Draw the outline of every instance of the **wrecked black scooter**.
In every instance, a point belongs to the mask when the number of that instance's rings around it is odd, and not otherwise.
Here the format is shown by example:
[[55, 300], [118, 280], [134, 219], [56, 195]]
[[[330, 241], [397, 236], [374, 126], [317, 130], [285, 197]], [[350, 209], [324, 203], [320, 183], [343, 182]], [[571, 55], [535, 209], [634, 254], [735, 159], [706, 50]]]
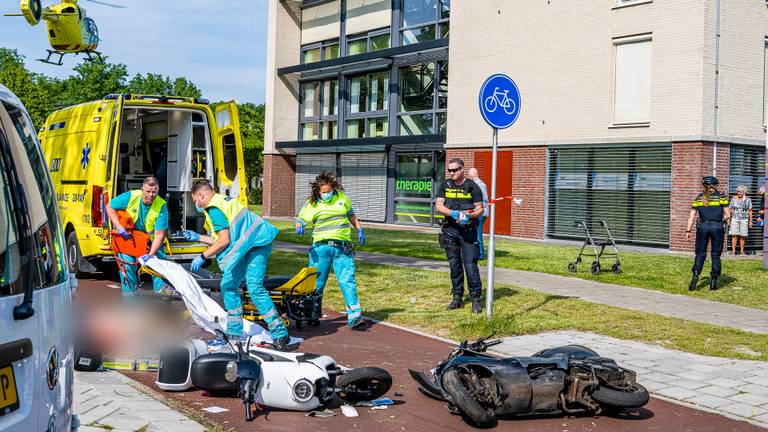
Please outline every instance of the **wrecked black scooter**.
[[591, 349], [578, 345], [561, 346], [541, 351], [530, 357], [517, 357], [499, 358], [485, 353], [488, 348], [503, 341], [482, 339], [472, 343], [465, 341], [458, 345], [445, 360], [439, 363], [430, 377], [423, 372], [410, 371], [411, 376], [420, 384], [420, 391], [430, 397], [448, 402], [448, 410], [455, 414], [462, 414], [469, 423], [479, 427], [493, 427], [497, 422], [497, 417], [533, 416], [544, 415], [598, 414], [645, 406], [649, 399], [648, 391], [636, 381], [636, 374], [632, 371], [618, 366], [614, 360], [602, 357]]

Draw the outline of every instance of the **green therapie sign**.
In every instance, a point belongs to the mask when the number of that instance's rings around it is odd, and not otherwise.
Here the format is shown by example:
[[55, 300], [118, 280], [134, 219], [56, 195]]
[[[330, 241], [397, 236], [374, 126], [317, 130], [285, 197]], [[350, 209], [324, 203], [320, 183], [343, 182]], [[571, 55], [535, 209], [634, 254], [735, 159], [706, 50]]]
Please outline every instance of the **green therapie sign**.
[[396, 181], [396, 189], [399, 191], [432, 192], [432, 182], [431, 178], [419, 179], [406, 179], [398, 178]]

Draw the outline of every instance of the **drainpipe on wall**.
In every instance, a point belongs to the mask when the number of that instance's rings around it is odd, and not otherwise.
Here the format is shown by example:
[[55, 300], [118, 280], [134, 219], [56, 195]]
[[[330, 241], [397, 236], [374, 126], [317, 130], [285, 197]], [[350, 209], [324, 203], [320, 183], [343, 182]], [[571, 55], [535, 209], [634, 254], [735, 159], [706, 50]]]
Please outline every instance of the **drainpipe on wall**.
[[714, 107], [713, 124], [714, 138], [712, 162], [712, 175], [717, 176], [717, 155], [719, 136], [719, 87], [720, 81], [719, 77], [720, 71], [720, 49], [721, 27], [721, 0], [716, 0], [716, 33], [715, 72], [714, 95]]

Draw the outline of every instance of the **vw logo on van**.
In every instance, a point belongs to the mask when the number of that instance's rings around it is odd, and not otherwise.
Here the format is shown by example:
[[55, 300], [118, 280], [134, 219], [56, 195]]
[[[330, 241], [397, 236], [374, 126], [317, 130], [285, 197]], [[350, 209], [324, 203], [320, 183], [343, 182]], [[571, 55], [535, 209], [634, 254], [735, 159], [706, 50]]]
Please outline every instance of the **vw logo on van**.
[[47, 379], [47, 384], [50, 390], [54, 389], [59, 379], [59, 355], [57, 350], [55, 346], [50, 349], [48, 356], [47, 365], [47, 371], [46, 375]]

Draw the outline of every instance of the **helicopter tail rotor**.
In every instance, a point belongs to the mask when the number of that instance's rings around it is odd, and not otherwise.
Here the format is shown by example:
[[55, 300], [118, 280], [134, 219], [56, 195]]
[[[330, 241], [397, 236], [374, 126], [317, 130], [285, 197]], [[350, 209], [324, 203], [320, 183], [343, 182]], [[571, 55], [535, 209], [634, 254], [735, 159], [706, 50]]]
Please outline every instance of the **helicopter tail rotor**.
[[30, 25], [34, 26], [38, 24], [42, 18], [43, 12], [43, 8], [40, 0], [21, 0], [20, 6], [22, 13], [26, 20]]

